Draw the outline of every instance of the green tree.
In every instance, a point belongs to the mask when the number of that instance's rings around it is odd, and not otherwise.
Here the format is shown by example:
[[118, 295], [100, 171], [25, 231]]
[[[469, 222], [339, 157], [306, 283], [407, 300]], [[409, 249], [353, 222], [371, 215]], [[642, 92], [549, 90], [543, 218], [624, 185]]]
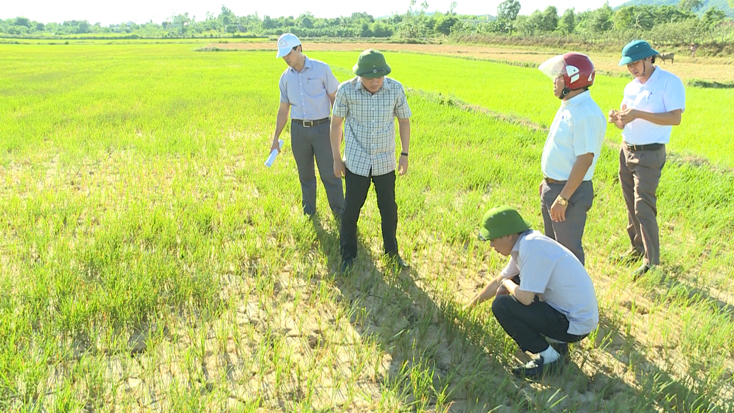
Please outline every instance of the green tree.
[[79, 22], [75, 31], [77, 33], [83, 34], [84, 33], [89, 33], [91, 25], [85, 20], [86, 21], [83, 21]]
[[565, 34], [569, 34], [574, 32], [576, 22], [575, 21], [575, 13], [573, 8], [569, 9], [566, 9], [564, 13], [561, 17], [558, 23], [558, 28], [561, 32]]
[[370, 28], [368, 23], [364, 20], [361, 25], [361, 28], [360, 37], [374, 37], [374, 34]]
[[381, 21], [376, 21], [371, 28], [372, 32], [375, 37], [389, 37], [393, 34], [392, 29]]
[[298, 19], [300, 27], [308, 28], [310, 29], [314, 27], [313, 22], [314, 17], [310, 12], [306, 12], [306, 13], [300, 15]]
[[235, 14], [229, 9], [226, 6], [222, 5], [221, 10], [221, 12], [218, 18], [224, 26], [227, 26], [232, 24], [236, 22], [237, 18]]
[[703, 1], [701, 0], [680, 0], [679, 4], [679, 8], [680, 8], [685, 11], [694, 11], [701, 7], [703, 5]]
[[179, 14], [173, 17], [173, 27], [175, 32], [178, 32], [174, 34], [182, 35], [186, 35], [190, 30], [191, 19], [189, 17], [187, 12], [183, 14]]
[[592, 31], [597, 33], [609, 31], [613, 28], [613, 10], [609, 5], [608, 0], [603, 6], [598, 9], [594, 10], [591, 14], [590, 21], [590, 27], [589, 27]]
[[542, 14], [542, 18], [539, 30], [547, 32], [556, 31], [558, 24], [558, 14], [556, 6], [548, 6]]
[[374, 20], [373, 16], [365, 12], [356, 12], [352, 13], [351, 18], [354, 21], [366, 20], [369, 24], [374, 22]]
[[461, 21], [453, 16], [447, 16], [441, 19], [440, 19], [438, 23], [435, 28], [435, 32], [446, 35], [450, 35], [452, 27]]
[[515, 21], [517, 17], [521, 7], [521, 5], [518, 0], [506, 0], [498, 5], [497, 10], [497, 16], [498, 20], [504, 20]]
[[716, 26], [723, 21], [726, 17], [726, 13], [714, 6], [708, 9], [704, 14], [701, 19], [701, 23], [708, 28], [712, 28]]
[[651, 13], [656, 24], [665, 23], [671, 23], [684, 21], [690, 19], [696, 19], [697, 17], [692, 11], [684, 11], [677, 7], [669, 5], [662, 5], [664, 6], [652, 7], [651, 9]]
[[[617, 10], [617, 11], [614, 15], [614, 27], [618, 30], [631, 29], [631, 28], [647, 30], [651, 29], [655, 23], [655, 16], [652, 14], [650, 6], [624, 6]], [[666, 21], [662, 20], [661, 23]]]
[[263, 18], [262, 27], [267, 30], [270, 29], [275, 29], [277, 26], [276, 21], [272, 19], [267, 15], [266, 14]]
[[632, 27], [633, 22], [634, 18], [634, 6], [623, 6], [616, 11], [614, 15], [614, 25], [615, 29], [619, 30], [623, 30]]
[[535, 10], [530, 16], [518, 16], [516, 20], [516, 26], [518, 30], [521, 34], [528, 35], [534, 35], [538, 31], [539, 31], [543, 21], [543, 14], [539, 10]]
[[31, 22], [30, 19], [23, 17], [16, 17], [14, 25], [17, 26], [22, 26], [28, 28], [32, 27], [31, 26]]
[[449, 15], [456, 15], [455, 10], [457, 6], [457, 1], [452, 1], [451, 5], [450, 3]]

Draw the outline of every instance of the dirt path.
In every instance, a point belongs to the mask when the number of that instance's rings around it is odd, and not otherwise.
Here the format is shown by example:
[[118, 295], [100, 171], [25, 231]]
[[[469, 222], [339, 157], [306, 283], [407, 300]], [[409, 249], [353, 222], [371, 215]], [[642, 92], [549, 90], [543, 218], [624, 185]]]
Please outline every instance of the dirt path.
[[[358, 52], [370, 48], [387, 51], [398, 51], [433, 54], [461, 57], [468, 57], [491, 60], [540, 64], [549, 57], [562, 52], [561, 50], [541, 50], [535, 51], [520, 48], [516, 49], [494, 46], [441, 44], [404, 44], [382, 43], [308, 43], [308, 50], [321, 51], [353, 51]], [[715, 58], [699, 57], [695, 61], [686, 55], [676, 55], [675, 63], [659, 63], [661, 67], [676, 74], [685, 81], [693, 78], [710, 81], [727, 82], [734, 82], [734, 58]], [[626, 73], [625, 68], [618, 66], [619, 54], [589, 53], [598, 70], [610, 72]], [[221, 49], [252, 50], [274, 50], [274, 42], [251, 42], [249, 43], [213, 43], [206, 46]]]

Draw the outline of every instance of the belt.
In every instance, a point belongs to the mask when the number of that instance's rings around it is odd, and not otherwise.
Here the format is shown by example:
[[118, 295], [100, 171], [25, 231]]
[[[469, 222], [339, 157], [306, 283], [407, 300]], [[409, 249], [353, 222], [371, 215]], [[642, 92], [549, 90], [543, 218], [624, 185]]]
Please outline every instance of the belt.
[[663, 144], [657, 143], [641, 145], [634, 145], [624, 142], [628, 150], [633, 152], [637, 151], [656, 150], [660, 149], [665, 145]]
[[310, 120], [292, 119], [292, 121], [303, 126], [304, 127], [310, 127], [318, 125], [329, 122], [330, 118], [328, 117], [326, 118], [315, 120]]
[[552, 179], [553, 178], [544, 177], [544, 181], [549, 184], [563, 184], [565, 185], [567, 181], [560, 181]]

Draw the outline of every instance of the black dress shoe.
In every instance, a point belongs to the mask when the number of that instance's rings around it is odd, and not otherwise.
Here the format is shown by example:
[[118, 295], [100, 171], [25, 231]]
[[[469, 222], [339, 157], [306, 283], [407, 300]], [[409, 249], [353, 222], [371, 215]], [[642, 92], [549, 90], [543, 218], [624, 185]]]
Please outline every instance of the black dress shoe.
[[632, 273], [633, 277], [633, 281], [636, 281], [645, 274], [652, 269], [651, 268], [648, 264], [643, 264], [639, 267]]
[[352, 269], [354, 264], [354, 260], [352, 259], [346, 259], [341, 262], [340, 271], [341, 275], [346, 273]]
[[518, 377], [531, 378], [536, 378], [541, 376], [545, 373], [549, 373], [558, 369], [561, 365], [561, 357], [555, 361], [545, 364], [542, 356], [539, 356], [523, 365], [516, 366], [512, 370], [513, 374]]
[[410, 268], [410, 265], [403, 260], [397, 253], [388, 253], [387, 256], [388, 259], [390, 264], [391, 265], [397, 270], [401, 270], [403, 269]]
[[633, 247], [632, 247], [624, 253], [618, 256], [612, 258], [612, 262], [623, 264], [630, 264], [638, 261], [644, 258], [644, 252], [641, 251]]

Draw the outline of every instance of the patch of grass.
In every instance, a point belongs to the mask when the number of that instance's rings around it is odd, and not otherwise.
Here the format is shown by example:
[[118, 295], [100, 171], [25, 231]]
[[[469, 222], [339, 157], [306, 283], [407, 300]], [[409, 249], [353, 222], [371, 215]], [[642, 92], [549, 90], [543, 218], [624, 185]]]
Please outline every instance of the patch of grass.
[[701, 88], [714, 89], [727, 89], [734, 88], [734, 82], [723, 82], [709, 81], [698, 79], [690, 79], [687, 83], [689, 86]]

